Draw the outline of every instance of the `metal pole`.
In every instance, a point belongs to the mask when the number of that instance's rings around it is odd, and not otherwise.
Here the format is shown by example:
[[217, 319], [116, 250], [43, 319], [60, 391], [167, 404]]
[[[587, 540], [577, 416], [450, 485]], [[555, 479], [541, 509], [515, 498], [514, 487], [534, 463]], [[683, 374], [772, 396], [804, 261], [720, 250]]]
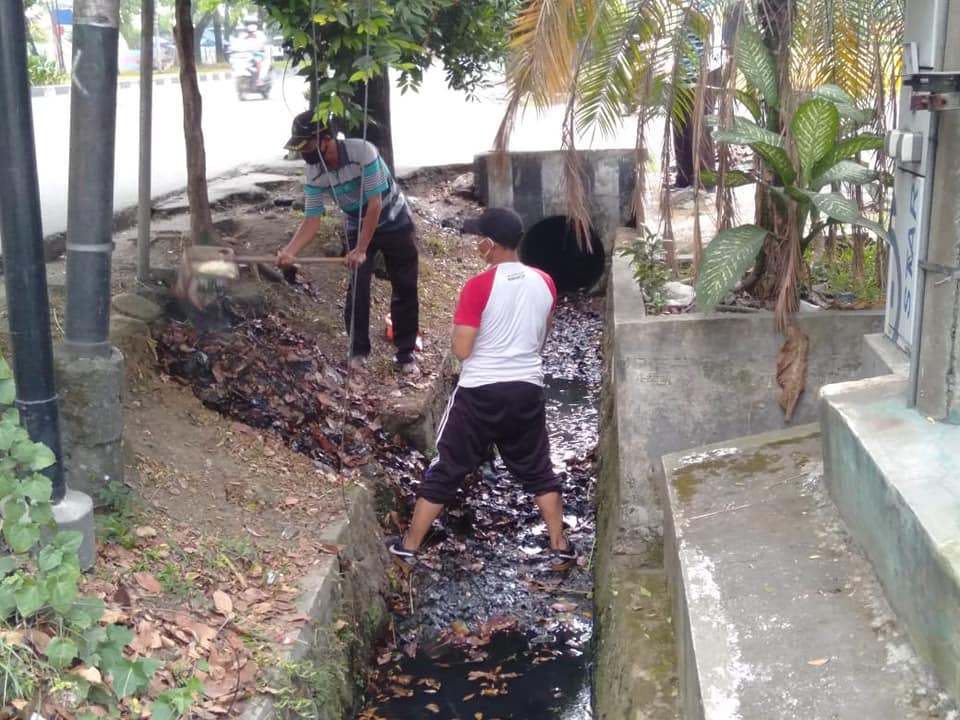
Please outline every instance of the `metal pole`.
[[152, 120], [153, 63], [154, 47], [154, 0], [142, 0], [141, 21], [140, 87], [139, 164], [138, 229], [137, 277], [142, 284], [150, 281], [151, 165]]
[[13, 369], [16, 386], [16, 404], [23, 424], [33, 440], [44, 444], [55, 453], [59, 461], [45, 472], [53, 484], [53, 502], [60, 502], [65, 493], [60, 436], [59, 415], [55, 385], [52, 346], [49, 328], [49, 311], [30, 92], [28, 76], [23, 0], [6, 0], [0, 3], [0, 188], [0, 237], [5, 268], [6, 298], [13, 354]]
[[67, 303], [64, 347], [68, 352], [85, 357], [110, 356], [109, 325], [115, 142], [119, 23], [119, 0], [76, 0], [74, 4], [73, 43], [67, 247]]

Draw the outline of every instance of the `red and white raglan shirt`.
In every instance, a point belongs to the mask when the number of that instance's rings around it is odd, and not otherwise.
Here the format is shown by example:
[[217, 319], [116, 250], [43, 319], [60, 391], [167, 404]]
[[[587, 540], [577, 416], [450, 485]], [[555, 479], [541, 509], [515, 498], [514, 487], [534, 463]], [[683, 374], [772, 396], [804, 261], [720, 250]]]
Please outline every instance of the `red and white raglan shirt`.
[[472, 352], [463, 362], [459, 386], [473, 387], [502, 382], [523, 381], [543, 386], [543, 376], [541, 351], [557, 296], [555, 285], [550, 276], [538, 269], [516, 262], [498, 264], [468, 280], [461, 292], [454, 317], [454, 324], [479, 328]]

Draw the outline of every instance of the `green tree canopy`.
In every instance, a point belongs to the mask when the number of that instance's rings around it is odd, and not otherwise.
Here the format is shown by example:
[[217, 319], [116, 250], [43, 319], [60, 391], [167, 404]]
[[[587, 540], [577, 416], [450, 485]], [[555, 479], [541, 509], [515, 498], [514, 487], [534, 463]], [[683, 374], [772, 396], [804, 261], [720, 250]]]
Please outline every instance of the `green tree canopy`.
[[305, 78], [318, 78], [316, 93], [319, 114], [323, 117], [340, 117], [349, 128], [363, 125], [362, 95], [358, 91], [366, 81], [384, 76], [387, 67], [399, 71], [401, 88], [416, 88], [422, 80], [423, 72], [436, 59], [443, 61], [449, 86], [471, 93], [483, 85], [487, 74], [504, 58], [519, 0], [330, 0], [265, 0], [260, 3], [288, 39], [294, 60]]

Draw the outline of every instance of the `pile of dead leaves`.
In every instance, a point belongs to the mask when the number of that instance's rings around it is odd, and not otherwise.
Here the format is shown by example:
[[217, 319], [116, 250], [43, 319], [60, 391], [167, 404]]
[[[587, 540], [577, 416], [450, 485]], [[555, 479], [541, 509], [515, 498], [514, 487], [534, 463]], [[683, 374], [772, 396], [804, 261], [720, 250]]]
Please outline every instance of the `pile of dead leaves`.
[[379, 429], [379, 411], [367, 398], [360, 383], [354, 383], [348, 398], [342, 362], [331, 362], [317, 345], [294, 332], [276, 314], [250, 319], [241, 319], [232, 326], [201, 332], [192, 325], [170, 322], [157, 326], [154, 333], [159, 361], [164, 372], [189, 384], [202, 402], [213, 410], [257, 428], [269, 428], [283, 437], [294, 450], [305, 453], [335, 468], [354, 467], [363, 463]]
[[243, 558], [225, 548], [199, 544], [201, 539], [189, 531], [140, 527], [135, 534], [143, 539], [134, 547], [104, 545], [100, 553], [100, 573], [84, 582], [83, 593], [102, 599], [107, 607], [103, 622], [124, 624], [133, 631], [132, 649], [139, 655], [159, 660], [163, 665], [152, 678], [148, 697], [152, 698], [167, 689], [180, 686], [190, 677], [203, 682], [203, 693], [189, 717], [205, 719], [240, 717], [245, 702], [259, 690], [262, 663], [294, 642], [308, 618], [296, 610], [298, 590], [292, 582], [307, 573], [320, 552], [335, 551], [304, 539], [289, 544], [288, 550], [251, 551]]

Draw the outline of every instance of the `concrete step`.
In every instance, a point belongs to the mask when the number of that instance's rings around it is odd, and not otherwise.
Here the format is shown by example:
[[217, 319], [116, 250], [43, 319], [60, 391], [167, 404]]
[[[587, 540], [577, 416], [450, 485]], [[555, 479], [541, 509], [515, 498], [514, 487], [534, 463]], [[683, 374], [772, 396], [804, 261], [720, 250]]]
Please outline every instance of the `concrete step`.
[[666, 565], [672, 593], [680, 666], [680, 688], [684, 718], [691, 720], [915, 720], [950, 717], [954, 706], [912, 649], [888, 605], [871, 566], [850, 539], [823, 484], [820, 440], [816, 424], [708, 446], [662, 458], [666, 509]]
[[892, 605], [920, 655], [929, 661], [953, 697], [960, 698], [960, 426], [936, 423], [906, 405], [908, 380], [894, 375], [828, 386], [822, 389], [821, 424], [824, 429], [825, 477], [827, 486], [850, 532], [872, 562]]

